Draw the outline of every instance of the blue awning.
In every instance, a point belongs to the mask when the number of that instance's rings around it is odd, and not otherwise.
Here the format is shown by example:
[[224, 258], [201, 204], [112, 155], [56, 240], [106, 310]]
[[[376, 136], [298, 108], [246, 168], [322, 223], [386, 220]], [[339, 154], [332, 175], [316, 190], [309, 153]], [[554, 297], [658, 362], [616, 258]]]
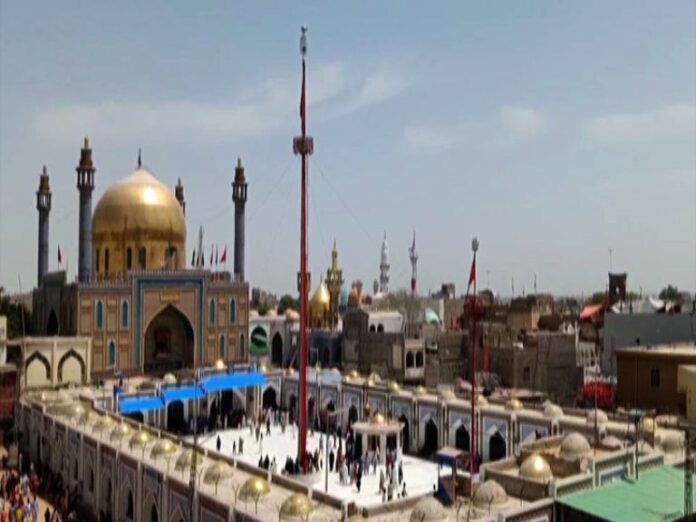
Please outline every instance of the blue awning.
[[124, 414], [161, 409], [165, 406], [160, 397], [150, 396], [145, 396], [143, 397], [127, 397], [119, 399], [119, 411]]
[[262, 386], [265, 382], [265, 378], [261, 372], [246, 372], [242, 373], [217, 375], [209, 376], [202, 381], [202, 387], [205, 393], [209, 393], [216, 392], [238, 388], [243, 388], [253, 386]]
[[204, 397], [203, 391], [198, 386], [192, 385], [185, 386], [164, 388], [161, 394], [165, 404], [178, 400], [187, 400]]

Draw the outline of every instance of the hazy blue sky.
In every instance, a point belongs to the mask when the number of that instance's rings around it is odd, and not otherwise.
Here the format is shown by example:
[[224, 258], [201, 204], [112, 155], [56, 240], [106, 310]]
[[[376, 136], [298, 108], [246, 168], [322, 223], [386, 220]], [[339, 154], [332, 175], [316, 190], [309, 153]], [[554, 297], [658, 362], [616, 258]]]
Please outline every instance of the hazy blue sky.
[[55, 269], [57, 244], [68, 259], [72, 278], [77, 267], [78, 207], [75, 168], [84, 134], [91, 138], [97, 170], [95, 198], [134, 169], [139, 146], [145, 163], [169, 187], [181, 176], [186, 190], [189, 256], [204, 225], [206, 250], [211, 242], [233, 246], [233, 210], [230, 187], [237, 155], [243, 158], [249, 183], [246, 260], [249, 283], [276, 291], [295, 291], [299, 236], [299, 160], [292, 155], [292, 136], [297, 133], [300, 78], [299, 25], [309, 25], [309, 125], [317, 150], [310, 164], [310, 265], [315, 283], [329, 264], [332, 239], [336, 238], [346, 281], [362, 279], [369, 288], [377, 275], [382, 234], [386, 231], [390, 247], [392, 287], [407, 287], [410, 275], [407, 249], [414, 226], [417, 234], [420, 291], [437, 288], [442, 281], [454, 281], [462, 291], [470, 262], [470, 238], [477, 234], [481, 240], [479, 278], [503, 295], [510, 295], [513, 276], [517, 292], [531, 291], [535, 272], [540, 292], [587, 293], [605, 287], [611, 246], [614, 269], [629, 271], [629, 286], [655, 292], [669, 281], [692, 291], [696, 286], [696, 6], [694, 1], [461, 2], [80, 2], [1, 2], [0, 15], [0, 284], [16, 290], [19, 272], [25, 290], [35, 284], [37, 219], [35, 193], [42, 164], [48, 165], [53, 192], [50, 262]]

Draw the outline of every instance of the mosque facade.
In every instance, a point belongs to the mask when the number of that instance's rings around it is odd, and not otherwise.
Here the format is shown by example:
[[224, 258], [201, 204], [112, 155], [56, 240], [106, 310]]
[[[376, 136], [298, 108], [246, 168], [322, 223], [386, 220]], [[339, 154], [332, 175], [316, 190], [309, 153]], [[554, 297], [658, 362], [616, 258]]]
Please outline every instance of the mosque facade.
[[82, 382], [117, 372], [157, 374], [200, 365], [209, 365], [220, 359], [229, 364], [248, 361], [249, 288], [244, 276], [244, 212], [247, 196], [247, 184], [242, 164], [239, 159], [231, 188], [235, 208], [234, 247], [234, 271], [213, 272], [205, 268], [199, 245], [191, 267], [187, 269], [185, 202], [181, 179], [173, 191], [159, 181], [142, 163], [140, 157], [135, 171], [106, 190], [92, 211], [92, 198], [96, 171], [89, 142], [85, 139], [76, 171], [79, 196], [79, 265], [76, 281], [67, 281], [66, 271], [48, 272], [49, 218], [52, 197], [47, 169], [42, 173], [37, 194], [39, 221], [37, 286], [33, 293], [33, 309], [36, 332], [48, 336], [68, 336], [91, 339], [91, 347], [86, 357], [83, 350], [66, 350], [58, 360], [39, 348], [25, 351], [26, 372], [40, 382], [45, 373], [48, 385], [52, 376], [61, 374], [63, 368], [79, 368]]

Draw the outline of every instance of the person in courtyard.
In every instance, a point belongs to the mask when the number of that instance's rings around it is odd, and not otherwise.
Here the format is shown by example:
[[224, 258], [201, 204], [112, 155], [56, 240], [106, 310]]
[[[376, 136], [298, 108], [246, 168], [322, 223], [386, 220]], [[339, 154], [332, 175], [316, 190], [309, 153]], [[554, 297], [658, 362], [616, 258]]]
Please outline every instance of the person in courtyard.
[[217, 439], [216, 443], [217, 451], [220, 452], [221, 448], [221, 439], [220, 435], [217, 435]]

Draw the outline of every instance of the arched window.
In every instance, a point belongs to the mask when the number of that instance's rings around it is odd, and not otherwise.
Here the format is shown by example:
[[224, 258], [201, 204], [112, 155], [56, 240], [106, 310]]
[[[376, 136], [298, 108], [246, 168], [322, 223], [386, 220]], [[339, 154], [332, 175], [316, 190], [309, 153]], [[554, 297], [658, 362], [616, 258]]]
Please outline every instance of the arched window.
[[131, 492], [129, 490], [127, 500], [126, 516], [129, 520], [133, 520], [134, 516], [134, 505], [133, 496]]
[[126, 264], [127, 270], [131, 270], [132, 268], [132, 249], [131, 247], [127, 247], [126, 256]]
[[129, 301], [125, 300], [122, 302], [121, 309], [121, 328], [124, 329], [128, 329], [129, 325], [129, 307], [128, 302]]
[[369, 332], [374, 332], [372, 333], [376, 332], [376, 329], [374, 324], [373, 324], [369, 326]]
[[110, 367], [114, 367], [116, 364], [116, 347], [115, 343], [112, 339], [108, 344], [107, 359], [107, 366]]
[[109, 248], [105, 248], [104, 255], [104, 273], [107, 277], [109, 273], [110, 256]]
[[235, 299], [231, 299], [230, 301], [229, 308], [229, 323], [232, 324], [236, 324], [236, 303]]
[[97, 330], [103, 330], [104, 314], [104, 306], [102, 301], [97, 301], [96, 305], [95, 318], [95, 326]]
[[413, 368], [414, 366], [414, 357], [413, 352], [408, 351], [406, 355], [406, 367], [409, 368]]
[[224, 334], [220, 335], [219, 342], [219, 356], [223, 361], [226, 360], [226, 340]]
[[377, 328], [377, 332], [382, 333], [384, 332], [384, 325], [381, 323], [380, 323]]
[[141, 270], [145, 270], [146, 268], [146, 248], [144, 247], [140, 247], [139, 250], [138, 254], [139, 258], [139, 266]]
[[422, 351], [418, 351], [416, 354], [416, 367], [421, 368], [419, 367], [423, 367], [424, 363], [424, 356]]
[[244, 334], [241, 334], [239, 339], [240, 355], [241, 358], [245, 358], [245, 349], [246, 351], [245, 342], [245, 338]]
[[96, 272], [98, 273], [100, 269], [100, 250], [97, 248], [95, 252], [95, 258]]
[[214, 299], [210, 299], [209, 304], [209, 324], [210, 326], [214, 326], [216, 322], [216, 303]]

